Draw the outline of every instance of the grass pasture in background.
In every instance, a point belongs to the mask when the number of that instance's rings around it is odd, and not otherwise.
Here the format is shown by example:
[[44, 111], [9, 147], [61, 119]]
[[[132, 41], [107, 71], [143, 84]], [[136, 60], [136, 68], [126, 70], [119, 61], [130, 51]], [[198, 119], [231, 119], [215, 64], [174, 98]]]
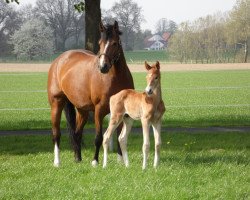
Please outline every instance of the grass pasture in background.
[[[156, 58], [162, 63], [170, 62], [170, 58], [169, 54], [166, 50], [154, 51], [140, 50], [142, 51], [124, 51], [124, 54], [127, 62], [130, 63], [144, 63], [145, 59], [146, 58], [148, 62], [153, 62], [157, 61], [154, 59]], [[39, 57], [35, 58], [32, 60], [23, 59], [18, 59], [14, 56], [9, 56], [0, 57], [0, 63], [45, 63], [50, 63], [62, 53], [57, 53], [46, 57]]]
[[169, 54], [166, 50], [156, 51], [150, 51], [144, 50], [146, 51], [126, 51], [124, 52], [126, 60], [129, 63], [143, 63], [145, 62], [145, 58], [148, 62], [153, 62], [153, 64], [156, 60], [156, 57], [161, 63], [165, 63], [170, 62], [170, 58]]
[[[162, 132], [162, 139], [161, 162], [157, 170], [153, 170], [153, 142], [151, 134], [151, 146], [148, 167], [145, 172], [141, 170], [142, 160], [141, 150], [142, 140], [142, 134], [131, 134], [128, 140], [128, 150], [130, 162], [130, 167], [127, 169], [116, 161], [116, 153], [109, 153], [108, 167], [103, 170], [100, 164], [97, 168], [92, 168], [91, 161], [94, 151], [93, 141], [94, 139], [94, 134], [88, 134], [84, 135], [83, 163], [74, 163], [68, 140], [68, 136], [62, 135], [61, 152], [61, 168], [53, 168], [53, 149], [50, 137], [49, 135], [6, 136], [1, 136], [0, 143], [0, 169], [1, 173], [0, 180], [0, 199], [114, 199], [224, 199], [250, 199], [250, 193], [249, 183], [250, 175], [250, 170], [249, 166], [250, 158], [250, 133], [198, 133], [194, 134], [182, 133], [166, 133]], [[101, 149], [100, 158], [100, 162], [102, 162], [103, 153]]]
[[[249, 70], [234, 71], [214, 71], [204, 72], [200, 71], [192, 72], [162, 72], [162, 92], [164, 101], [166, 105], [166, 112], [164, 116], [164, 127], [195, 127], [218, 126], [250, 126], [250, 84], [249, 80], [250, 74]], [[0, 130], [50, 129], [50, 112], [47, 99], [46, 86], [47, 88], [47, 73], [0, 73], [0, 83], [1, 87], [0, 92]], [[136, 90], [144, 90], [146, 84], [145, 73], [133, 73]], [[62, 128], [65, 127], [65, 120], [63, 116]], [[139, 123], [134, 124], [139, 126]], [[87, 126], [94, 126], [90, 124]]]

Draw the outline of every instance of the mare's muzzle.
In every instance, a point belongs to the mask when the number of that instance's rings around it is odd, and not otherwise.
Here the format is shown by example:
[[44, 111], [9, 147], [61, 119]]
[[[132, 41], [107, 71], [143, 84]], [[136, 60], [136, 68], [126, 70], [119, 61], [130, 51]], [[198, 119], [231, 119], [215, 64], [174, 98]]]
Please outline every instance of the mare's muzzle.
[[110, 68], [108, 64], [106, 63], [104, 63], [101, 67], [100, 65], [100, 69], [101, 73], [105, 73], [104, 74], [108, 73]]
[[[108, 62], [106, 62], [106, 59], [102, 59], [102, 64], [100, 61], [99, 66], [100, 72], [106, 74], [104, 73], [108, 73], [110, 68], [111, 68], [111, 64]], [[107, 54], [100, 54], [99, 57], [100, 60], [101, 56], [103, 56], [107, 58], [109, 61], [109, 58]]]

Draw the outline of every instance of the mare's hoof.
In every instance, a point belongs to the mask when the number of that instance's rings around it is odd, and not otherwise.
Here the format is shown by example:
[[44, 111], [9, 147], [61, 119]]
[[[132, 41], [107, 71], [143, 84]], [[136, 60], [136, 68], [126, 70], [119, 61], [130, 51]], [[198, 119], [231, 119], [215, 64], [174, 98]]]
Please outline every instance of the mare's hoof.
[[61, 165], [60, 164], [58, 161], [58, 163], [54, 163], [53, 166], [57, 168]]
[[92, 167], [97, 167], [98, 166], [98, 162], [95, 160], [93, 160], [92, 163]]
[[77, 163], [79, 163], [83, 160], [80, 158], [76, 158], [75, 161]]

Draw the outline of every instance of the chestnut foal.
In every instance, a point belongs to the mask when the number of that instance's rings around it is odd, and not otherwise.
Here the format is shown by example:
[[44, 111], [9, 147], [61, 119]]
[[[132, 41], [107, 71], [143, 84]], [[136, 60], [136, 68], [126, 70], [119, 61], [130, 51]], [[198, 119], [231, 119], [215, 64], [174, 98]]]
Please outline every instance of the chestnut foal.
[[155, 143], [155, 147], [154, 168], [159, 164], [159, 158], [161, 141], [161, 137], [160, 133], [161, 131], [162, 117], [165, 111], [164, 103], [162, 99], [160, 77], [160, 65], [158, 61], [154, 65], [150, 66], [146, 61], [145, 64], [145, 68], [149, 71], [146, 77], [147, 81], [147, 86], [145, 92], [141, 93], [131, 89], [125, 89], [114, 95], [110, 99], [110, 120], [108, 128], [104, 135], [103, 144], [104, 152], [104, 156], [103, 167], [105, 168], [107, 164], [108, 151], [108, 147], [109, 141], [114, 131], [122, 121], [124, 122], [123, 127], [121, 133], [119, 137], [119, 141], [122, 152], [124, 163], [127, 168], [129, 164], [127, 149], [127, 138], [133, 124], [133, 120], [137, 120], [141, 119], [142, 126], [143, 130], [143, 145], [142, 149], [143, 153], [143, 163], [142, 168], [145, 169], [146, 167], [150, 144], [149, 131], [150, 125], [152, 125], [154, 134]]

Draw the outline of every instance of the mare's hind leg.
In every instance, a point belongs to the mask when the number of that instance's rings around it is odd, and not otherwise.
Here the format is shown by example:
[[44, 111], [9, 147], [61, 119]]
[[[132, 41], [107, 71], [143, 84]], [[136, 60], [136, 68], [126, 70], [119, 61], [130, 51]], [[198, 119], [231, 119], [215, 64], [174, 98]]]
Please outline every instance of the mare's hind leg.
[[103, 141], [104, 155], [103, 163], [103, 167], [104, 169], [107, 165], [108, 149], [109, 142], [113, 133], [117, 127], [118, 127], [121, 122], [122, 116], [116, 117], [115, 117], [111, 115], [109, 125], [104, 135]]
[[59, 149], [60, 145], [60, 139], [61, 135], [60, 126], [61, 114], [65, 103], [64, 99], [60, 98], [55, 98], [50, 102], [51, 106], [51, 113], [52, 131], [52, 138], [54, 146], [54, 166], [57, 167], [60, 165], [60, 157], [59, 153], [60, 153]]
[[157, 121], [159, 122], [153, 124], [152, 126], [153, 126], [154, 137], [155, 141], [155, 150], [154, 165], [155, 169], [158, 166], [160, 158], [160, 154], [161, 140], [161, 120]]
[[72, 143], [75, 155], [75, 160], [76, 162], [80, 162], [82, 159], [81, 153], [81, 149], [82, 135], [83, 129], [87, 121], [88, 117], [88, 112], [84, 111], [81, 111], [79, 109], [76, 115], [76, 128], [75, 132], [72, 137]]
[[133, 119], [128, 116], [124, 116], [123, 121], [123, 126], [122, 131], [119, 137], [119, 142], [121, 147], [124, 163], [127, 168], [129, 165], [128, 155], [127, 150], [127, 142], [128, 134], [130, 133], [133, 123]]

